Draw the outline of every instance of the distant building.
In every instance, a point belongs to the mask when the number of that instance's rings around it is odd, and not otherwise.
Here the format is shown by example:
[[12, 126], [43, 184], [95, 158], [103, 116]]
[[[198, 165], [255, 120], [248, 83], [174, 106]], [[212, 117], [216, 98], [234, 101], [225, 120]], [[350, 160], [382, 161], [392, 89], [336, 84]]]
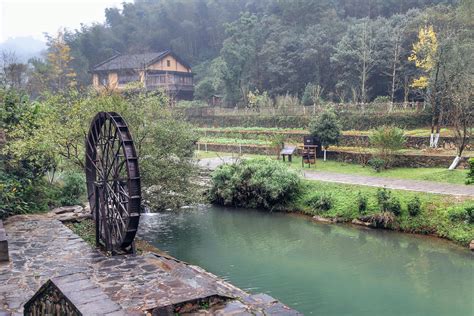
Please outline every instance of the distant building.
[[125, 88], [127, 84], [135, 82], [141, 82], [147, 90], [153, 90], [162, 88], [172, 97], [176, 99], [192, 100], [194, 91], [193, 76], [190, 65], [184, 61], [171, 51], [162, 51], [164, 52], [138, 54], [116, 55], [95, 66], [91, 71], [93, 75], [93, 86], [98, 89], [104, 88], [116, 90], [120, 90]]

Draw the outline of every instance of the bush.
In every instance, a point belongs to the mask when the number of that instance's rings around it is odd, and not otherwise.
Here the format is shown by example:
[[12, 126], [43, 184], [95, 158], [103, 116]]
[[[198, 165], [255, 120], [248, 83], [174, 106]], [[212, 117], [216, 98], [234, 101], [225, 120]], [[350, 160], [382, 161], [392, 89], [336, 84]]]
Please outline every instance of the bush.
[[269, 159], [251, 159], [241, 161], [235, 164], [227, 164], [219, 166], [212, 174], [212, 186], [209, 192], [210, 201], [217, 204], [251, 208], [261, 208], [270, 210], [279, 209], [292, 202], [296, 199], [300, 191], [300, 179], [296, 173], [281, 162]]
[[333, 111], [327, 110], [322, 115], [311, 121], [309, 129], [311, 135], [318, 138], [322, 145], [326, 148], [330, 146], [338, 143], [341, 133], [341, 127], [337, 119], [336, 115]]
[[400, 200], [397, 198], [393, 196], [392, 196], [389, 202], [388, 206], [388, 210], [396, 216], [402, 215], [401, 214], [402, 210]]
[[470, 205], [468, 206], [463, 208], [455, 207], [448, 209], [448, 216], [451, 221], [456, 222], [462, 221], [467, 223], [472, 224], [474, 223], [474, 205]]
[[306, 203], [310, 206], [313, 211], [321, 211], [325, 212], [330, 210], [332, 208], [333, 202], [332, 196], [326, 193], [316, 193], [309, 197], [309, 198]]
[[379, 149], [379, 157], [385, 161], [384, 167], [387, 168], [391, 166], [392, 161], [394, 153], [399, 150], [403, 148], [406, 142], [406, 139], [404, 135], [404, 131], [402, 129], [392, 126], [383, 126], [374, 130], [369, 137], [371, 145]]
[[373, 101], [373, 103], [378, 104], [389, 103], [390, 101], [390, 97], [388, 96], [377, 96]]
[[421, 211], [421, 202], [419, 198], [417, 197], [415, 197], [409, 201], [407, 206], [409, 214], [414, 217], [418, 215]]
[[57, 206], [57, 199], [59, 195], [59, 189], [53, 185], [41, 179], [33, 180], [26, 178], [16, 176], [12, 174], [8, 174], [0, 170], [0, 219], [1, 219], [14, 215], [46, 211], [51, 207]]
[[380, 172], [384, 167], [386, 163], [385, 160], [384, 160], [380, 158], [374, 157], [375, 158], [371, 158], [367, 163], [377, 172]]
[[401, 204], [398, 198], [392, 196], [391, 192], [384, 188], [382, 189], [378, 189], [377, 192], [377, 201], [381, 212], [390, 212], [397, 216], [401, 214]]
[[74, 172], [67, 172], [63, 177], [64, 184], [61, 189], [60, 203], [64, 206], [68, 206], [80, 204], [82, 202], [81, 198], [83, 198], [86, 191], [85, 180], [83, 174]]
[[384, 188], [380, 189], [378, 189], [376, 195], [378, 204], [382, 212], [388, 211], [390, 202], [391, 194], [391, 192]]
[[357, 201], [358, 209], [359, 213], [363, 213], [367, 210], [368, 202], [368, 197], [360, 192], [359, 192], [357, 196]]
[[466, 184], [474, 184], [474, 158], [470, 158], [468, 161], [468, 166], [469, 170], [467, 175]]

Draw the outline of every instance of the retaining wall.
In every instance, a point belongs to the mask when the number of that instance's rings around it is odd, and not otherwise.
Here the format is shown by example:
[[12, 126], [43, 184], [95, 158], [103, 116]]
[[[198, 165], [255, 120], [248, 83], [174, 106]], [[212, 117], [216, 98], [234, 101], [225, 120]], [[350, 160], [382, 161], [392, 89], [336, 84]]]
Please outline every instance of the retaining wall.
[[[439, 155], [429, 155], [401, 154], [396, 154], [393, 165], [395, 167], [433, 167], [448, 168], [454, 158], [453, 156]], [[212, 143], [207, 143], [207, 151], [211, 151], [231, 153], [255, 154], [270, 155], [276, 155], [277, 151], [275, 147], [259, 145], [220, 144]], [[327, 159], [351, 163], [363, 163], [368, 161], [373, 155], [369, 153], [364, 153], [348, 151], [343, 151], [327, 150]], [[460, 164], [460, 168], [467, 168], [467, 157], [463, 157]], [[202, 143], [199, 143], [199, 150], [204, 151], [206, 150], [206, 144]]]
[[[310, 134], [303, 132], [279, 131], [248, 131], [244, 130], [240, 131], [230, 131], [206, 130], [205, 135], [210, 137], [217, 136], [225, 137], [228, 136], [240, 136], [243, 138], [250, 138], [254, 135], [264, 135], [270, 137], [277, 134], [284, 135], [287, 140], [298, 143], [302, 143], [304, 136], [308, 136]], [[340, 141], [339, 145], [345, 147], [370, 147], [369, 136], [363, 135], [341, 135]], [[430, 137], [428, 136], [407, 136], [406, 141], [405, 148], [416, 149], [424, 149], [429, 147]], [[456, 149], [454, 137], [440, 137], [439, 142], [439, 147], [446, 149]], [[465, 150], [469, 150], [474, 148], [474, 139], [469, 139]]]

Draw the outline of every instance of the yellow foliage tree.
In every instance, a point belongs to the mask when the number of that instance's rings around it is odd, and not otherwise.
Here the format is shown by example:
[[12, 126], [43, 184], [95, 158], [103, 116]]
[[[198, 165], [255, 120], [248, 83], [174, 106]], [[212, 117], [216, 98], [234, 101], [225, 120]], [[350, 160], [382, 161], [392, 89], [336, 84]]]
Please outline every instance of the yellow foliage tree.
[[48, 37], [48, 53], [47, 58], [49, 69], [49, 77], [51, 84], [51, 88], [55, 91], [61, 91], [67, 88], [71, 88], [76, 86], [76, 74], [72, 68], [71, 63], [73, 59], [71, 55], [71, 49], [64, 39], [64, 33], [60, 30], [55, 37]]
[[418, 37], [418, 41], [414, 43], [411, 54], [408, 58], [409, 61], [415, 62], [416, 67], [422, 70], [424, 74], [419, 77], [414, 79], [411, 85], [413, 88], [422, 89], [426, 88], [428, 85], [428, 76], [430, 72], [435, 66], [435, 56], [437, 51], [438, 45], [436, 33], [431, 25], [427, 27], [427, 25], [419, 29]]

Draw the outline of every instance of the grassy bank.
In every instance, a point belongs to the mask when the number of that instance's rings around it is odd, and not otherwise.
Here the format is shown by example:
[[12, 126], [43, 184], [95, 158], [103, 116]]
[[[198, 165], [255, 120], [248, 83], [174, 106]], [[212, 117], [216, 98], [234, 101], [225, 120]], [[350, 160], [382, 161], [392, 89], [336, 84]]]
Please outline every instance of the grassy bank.
[[[466, 208], [474, 207], [474, 199], [469, 199], [416, 192], [390, 190], [391, 196], [399, 200], [401, 205], [401, 214], [394, 217], [394, 221], [388, 228], [405, 232], [423, 234], [428, 234], [452, 240], [463, 245], [468, 245], [470, 241], [474, 239], [474, 226], [463, 217]], [[377, 201], [377, 188], [362, 186], [339, 184], [304, 180], [302, 185], [303, 191], [301, 195], [288, 209], [292, 211], [297, 211], [309, 215], [318, 215], [328, 218], [338, 218], [344, 221], [351, 221], [355, 219], [380, 213], [380, 207]], [[332, 202], [330, 208], [326, 211], [312, 207], [311, 202], [315, 196], [324, 196]], [[415, 216], [409, 215], [408, 204], [416, 197], [421, 201], [421, 209], [419, 214]], [[363, 211], [359, 211], [359, 204], [360, 196], [367, 198], [367, 208]]]
[[[360, 165], [335, 161], [325, 161], [317, 160], [316, 170], [322, 171], [369, 176], [416, 180], [420, 180], [444, 183], [460, 184], [464, 184], [467, 176], [468, 170], [454, 170], [450, 171], [445, 168], [395, 168], [384, 170], [377, 172], [369, 166], [364, 166]], [[292, 162], [291, 167], [301, 169], [301, 159], [297, 159]]]
[[431, 235], [449, 239], [463, 245], [468, 245], [474, 238], [474, 198], [398, 190], [391, 190], [360, 185], [352, 185], [302, 179], [295, 170], [280, 162], [268, 158], [246, 159], [234, 165], [222, 165], [212, 173], [212, 185], [208, 195], [210, 202], [232, 207], [257, 208], [275, 211], [297, 212], [312, 216], [316, 215], [337, 222], [350, 222], [357, 220], [359, 224], [372, 227], [390, 229], [404, 232]]

